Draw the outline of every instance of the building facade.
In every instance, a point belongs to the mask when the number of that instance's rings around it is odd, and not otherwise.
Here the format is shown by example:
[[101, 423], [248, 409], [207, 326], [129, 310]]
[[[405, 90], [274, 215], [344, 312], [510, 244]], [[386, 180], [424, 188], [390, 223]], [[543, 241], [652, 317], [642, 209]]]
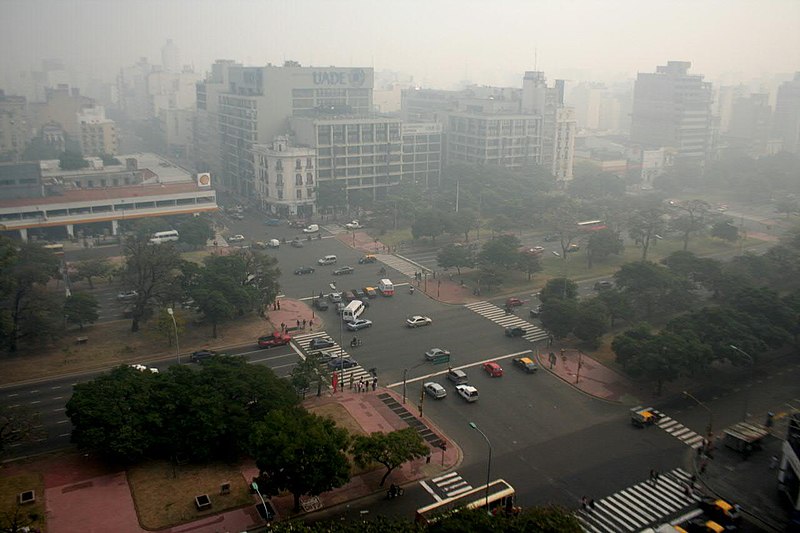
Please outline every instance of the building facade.
[[407, 184], [415, 184], [428, 188], [432, 186], [437, 187], [441, 186], [443, 139], [443, 128], [440, 123], [432, 122], [425, 123], [402, 123], [401, 129], [402, 149], [402, 183]]
[[639, 73], [635, 83], [632, 115], [631, 136], [632, 142], [642, 144], [650, 148], [673, 147], [676, 151], [677, 159], [703, 166], [712, 152], [713, 129], [711, 107], [713, 98], [711, 84], [703, 81], [703, 76], [688, 74], [691, 62], [669, 61], [666, 66], [658, 66], [655, 73]]
[[316, 153], [313, 148], [292, 146], [286, 136], [278, 136], [271, 145], [254, 145], [253, 150], [256, 180], [256, 194], [263, 210], [278, 216], [308, 218], [314, 215], [316, 199]]
[[5, 95], [4, 91], [0, 90], [0, 161], [19, 161], [28, 144], [32, 134], [28, 112], [27, 99], [23, 96]]
[[80, 144], [82, 154], [86, 156], [115, 155], [119, 150], [119, 141], [115, 122], [105, 117], [105, 110], [101, 105], [81, 110], [77, 115], [78, 131], [78, 140]]
[[725, 142], [729, 148], [753, 157], [758, 157], [772, 153], [776, 144], [772, 142], [772, 110], [769, 104], [769, 95], [763, 93], [735, 99], [732, 104], [728, 130], [724, 138]]
[[788, 81], [781, 84], [778, 90], [776, 100], [774, 128], [774, 134], [783, 141], [783, 150], [800, 155], [800, 72], [797, 72], [792, 81]]

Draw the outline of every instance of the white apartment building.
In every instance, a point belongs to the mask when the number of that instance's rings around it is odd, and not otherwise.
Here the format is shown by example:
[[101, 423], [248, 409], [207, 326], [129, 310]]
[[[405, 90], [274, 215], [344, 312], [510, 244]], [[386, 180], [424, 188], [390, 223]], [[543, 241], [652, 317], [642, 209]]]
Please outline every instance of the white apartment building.
[[256, 178], [255, 183], [256, 195], [263, 210], [281, 217], [292, 217], [309, 218], [314, 214], [316, 198], [316, 153], [313, 148], [292, 146], [286, 136], [278, 136], [271, 145], [254, 144], [253, 151]]
[[81, 151], [84, 156], [98, 156], [104, 154], [113, 155], [119, 152], [119, 140], [117, 135], [116, 124], [113, 120], [106, 118], [104, 109], [101, 105], [85, 109], [77, 114], [78, 134], [78, 139], [81, 147]]

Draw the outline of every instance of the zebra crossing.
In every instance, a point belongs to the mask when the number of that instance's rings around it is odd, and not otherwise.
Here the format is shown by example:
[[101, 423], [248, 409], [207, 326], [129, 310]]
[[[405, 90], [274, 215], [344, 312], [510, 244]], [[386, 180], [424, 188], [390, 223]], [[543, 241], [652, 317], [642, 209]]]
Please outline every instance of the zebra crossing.
[[474, 488], [456, 472], [451, 472], [431, 479], [429, 483], [421, 480], [420, 484], [438, 501], [448, 498], [457, 496]]
[[425, 270], [425, 268], [410, 261], [405, 258], [391, 254], [375, 254], [378, 260], [386, 265], [386, 266], [391, 268], [410, 278], [414, 277], [415, 273]]
[[545, 331], [520, 318], [513, 314], [507, 314], [505, 310], [487, 301], [481, 301], [464, 305], [465, 307], [504, 327], [522, 327], [527, 333], [522, 337], [530, 342], [537, 342], [548, 338], [549, 334]]
[[333, 235], [347, 232], [348, 230], [341, 225], [337, 224], [332, 224], [330, 225], [321, 225], [320, 228], [324, 230]]
[[645, 481], [610, 495], [575, 513], [584, 531], [588, 533], [616, 533], [628, 531], [640, 531], [649, 526], [659, 523], [697, 503], [702, 497], [693, 490], [693, 482], [689, 474], [681, 468], [677, 468], [667, 473], [661, 474], [655, 482]]
[[704, 437], [702, 436], [661, 412], [653, 408], [653, 412], [659, 419], [656, 425], [668, 433], [677, 438], [694, 449], [698, 448], [703, 445]]
[[[346, 358], [350, 358], [350, 355], [343, 349], [324, 331], [315, 332], [299, 335], [293, 337], [293, 342], [302, 349], [304, 353], [308, 354], [311, 341], [316, 338], [320, 338], [332, 341], [334, 346], [321, 350], [313, 350], [316, 352], [321, 351], [329, 355], [333, 358], [339, 357]], [[354, 383], [363, 377], [369, 381], [373, 379], [374, 375], [359, 365], [353, 367], [336, 371], [340, 383]]]

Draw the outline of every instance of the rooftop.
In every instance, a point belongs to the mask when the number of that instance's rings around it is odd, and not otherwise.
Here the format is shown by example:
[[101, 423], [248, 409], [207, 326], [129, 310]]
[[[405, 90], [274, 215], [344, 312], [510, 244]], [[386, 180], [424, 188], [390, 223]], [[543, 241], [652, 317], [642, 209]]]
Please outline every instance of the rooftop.
[[65, 190], [63, 194], [44, 197], [8, 199], [0, 200], [0, 208], [6, 208], [77, 202], [83, 202], [105, 200], [113, 201], [134, 198], [146, 198], [152, 196], [197, 192], [204, 190], [210, 191], [212, 189], [205, 189], [200, 187], [193, 182], [185, 182], [183, 183], [157, 184], [107, 188], [77, 189]]

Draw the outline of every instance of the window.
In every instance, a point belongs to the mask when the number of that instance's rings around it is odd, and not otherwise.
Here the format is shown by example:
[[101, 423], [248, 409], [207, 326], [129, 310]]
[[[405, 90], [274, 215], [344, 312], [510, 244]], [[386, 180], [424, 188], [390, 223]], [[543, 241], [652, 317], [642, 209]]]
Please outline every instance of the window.
[[275, 165], [275, 169], [278, 171], [284, 170], [282, 168], [282, 162], [281, 160], [277, 160]]
[[300, 159], [296, 159], [295, 169], [298, 170], [302, 168], [301, 161]]
[[283, 177], [282, 173], [278, 173], [277, 176], [276, 185], [282, 187], [283, 185]]
[[297, 189], [296, 192], [296, 199], [302, 199], [303, 197], [303, 193], [302, 189]]
[[294, 183], [298, 186], [300, 186], [303, 184], [302, 175], [299, 173], [297, 173], [296, 176], [296, 183]]
[[313, 185], [314, 181], [313, 176], [313, 174], [309, 172], [306, 176], [306, 184], [309, 185]]
[[313, 168], [313, 161], [311, 157], [310, 157], [306, 159], [306, 168]]

